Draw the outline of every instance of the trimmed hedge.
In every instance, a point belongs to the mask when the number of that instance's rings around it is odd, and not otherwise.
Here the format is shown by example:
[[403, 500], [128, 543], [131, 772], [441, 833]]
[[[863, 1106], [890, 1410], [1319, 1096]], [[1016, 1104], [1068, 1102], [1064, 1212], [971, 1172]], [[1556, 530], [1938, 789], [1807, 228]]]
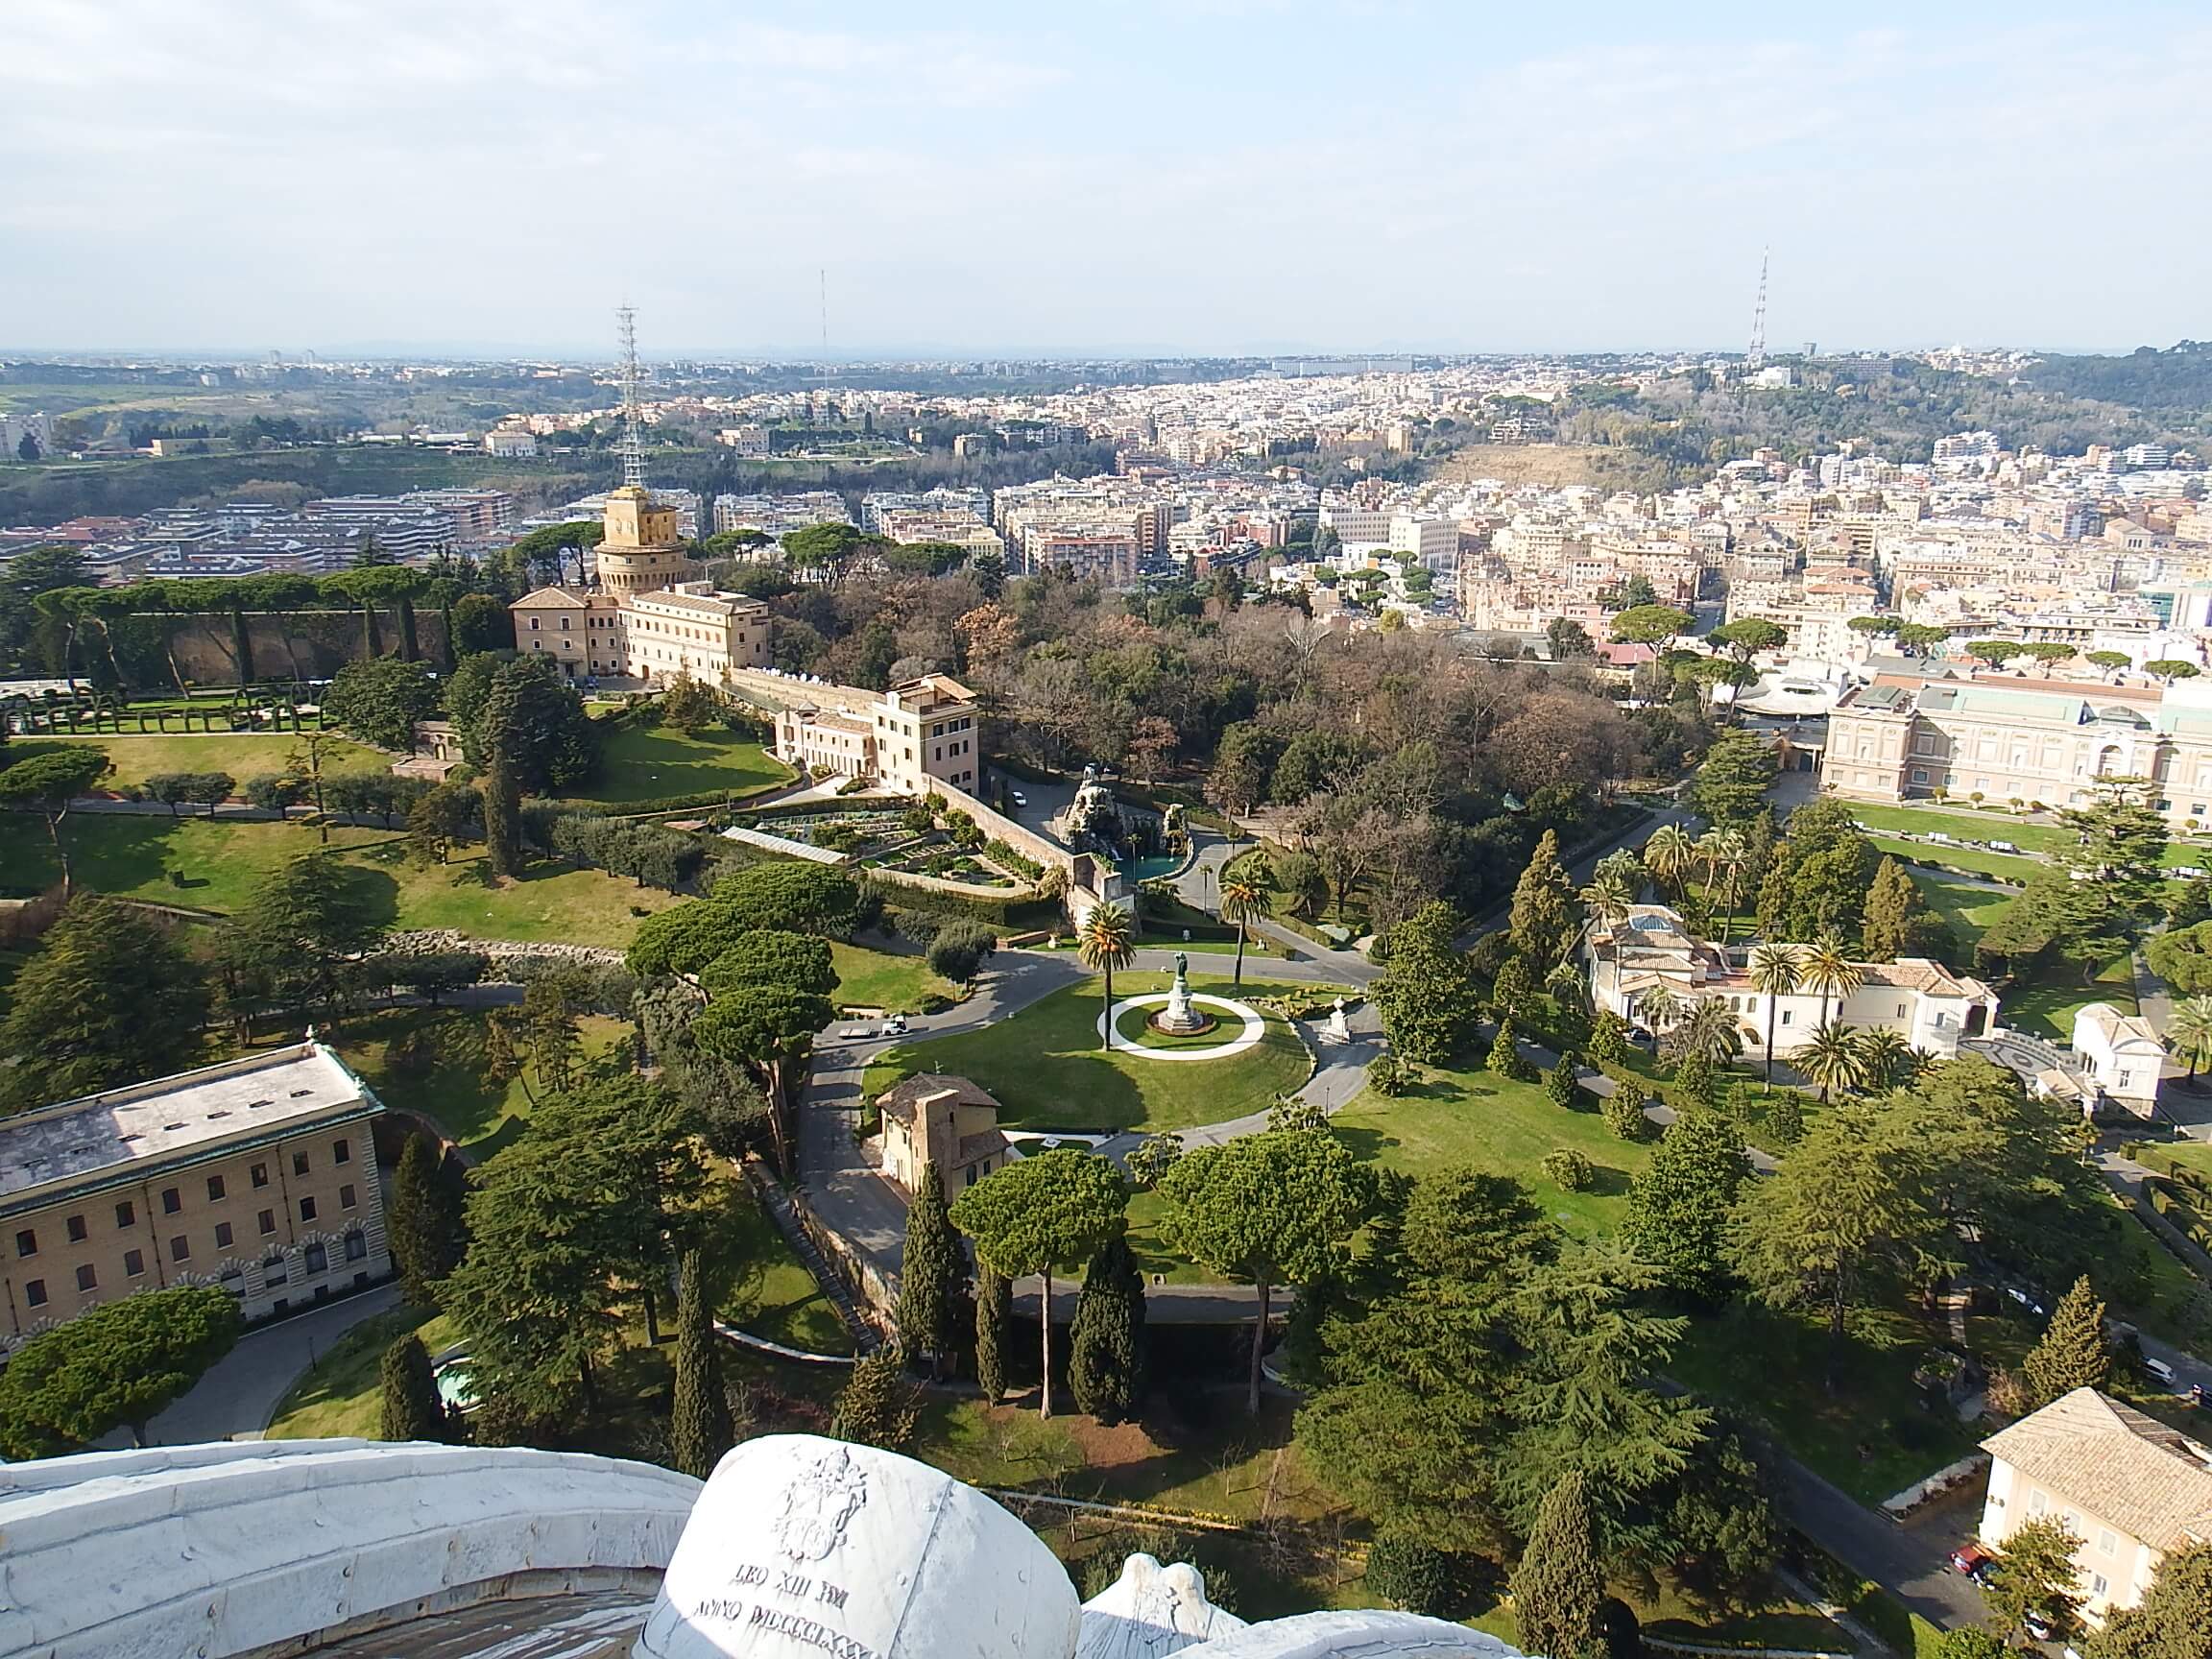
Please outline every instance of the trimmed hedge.
[[2143, 1189], [2152, 1209], [2178, 1229], [2201, 1249], [2212, 1252], [2212, 1227], [2208, 1227], [2202, 1215], [2176, 1190], [2173, 1182], [2163, 1176], [2150, 1176], [2143, 1183]]
[[894, 913], [921, 912], [943, 917], [966, 917], [989, 923], [1006, 932], [1064, 926], [1065, 912], [1058, 902], [1028, 895], [1000, 900], [949, 893], [901, 884], [884, 872], [859, 872], [864, 883], [878, 883], [877, 890]]

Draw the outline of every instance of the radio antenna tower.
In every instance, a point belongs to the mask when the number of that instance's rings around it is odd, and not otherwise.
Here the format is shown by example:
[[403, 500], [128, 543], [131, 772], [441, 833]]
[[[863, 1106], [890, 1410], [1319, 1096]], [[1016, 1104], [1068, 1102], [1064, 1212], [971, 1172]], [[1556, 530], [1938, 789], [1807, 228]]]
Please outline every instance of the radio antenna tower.
[[623, 428], [620, 447], [624, 486], [642, 490], [644, 486], [644, 467], [641, 445], [639, 396], [640, 376], [636, 349], [635, 309], [627, 302], [618, 307], [619, 337], [622, 349], [621, 377]]
[[1761, 271], [1754, 309], [1749, 346], [1746, 355], [1746, 370], [1755, 371], [1763, 367], [1766, 350], [1766, 317], [1768, 267], [1768, 249], [1763, 247]]

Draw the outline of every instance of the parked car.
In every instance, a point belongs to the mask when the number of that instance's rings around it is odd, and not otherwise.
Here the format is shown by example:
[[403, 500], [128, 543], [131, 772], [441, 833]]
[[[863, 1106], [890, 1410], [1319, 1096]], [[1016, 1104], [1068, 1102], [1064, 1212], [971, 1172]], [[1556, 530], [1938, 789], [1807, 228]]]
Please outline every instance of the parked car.
[[2023, 850], [2015, 844], [2008, 841], [1993, 839], [1985, 843], [1990, 852], [2011, 854], [2019, 854]]
[[1992, 1563], [1992, 1557], [1977, 1544], [1967, 1544], [1950, 1553], [1949, 1562], [1955, 1571], [1979, 1582]]
[[1025, 809], [1029, 804], [1025, 794], [1020, 790], [1010, 791], [1010, 800], [1016, 807]]
[[877, 1035], [887, 1037], [904, 1035], [907, 1030], [907, 1022], [903, 1016], [895, 1016], [883, 1022]]
[[2177, 1386], [2177, 1377], [2173, 1367], [2165, 1361], [2147, 1355], [2141, 1358], [2141, 1369], [2147, 1377], [2171, 1390]]
[[1941, 846], [1953, 846], [1959, 844], [1954, 837], [1942, 832], [1929, 832], [1923, 838], [1929, 843]]
[[2054, 1631], [2049, 1622], [2036, 1612], [2031, 1611], [2023, 1617], [2023, 1626], [2027, 1633], [2036, 1641], [2049, 1641], [2053, 1639]]

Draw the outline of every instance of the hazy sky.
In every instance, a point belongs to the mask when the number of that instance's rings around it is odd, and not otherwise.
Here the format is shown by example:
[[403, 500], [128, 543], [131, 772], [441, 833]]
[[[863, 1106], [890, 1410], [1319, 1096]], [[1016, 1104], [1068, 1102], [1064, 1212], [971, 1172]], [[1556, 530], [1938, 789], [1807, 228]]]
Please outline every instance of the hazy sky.
[[2211, 335], [2212, 9], [2193, 3], [1741, 5], [1724, 1], [1098, 0], [777, 4], [713, 0], [0, 0], [0, 348], [502, 348], [606, 351], [619, 299], [637, 303], [645, 350], [817, 351], [819, 272], [826, 270], [830, 351], [1204, 351], [1382, 348], [1476, 349], [1744, 346], [1762, 244], [1772, 244], [1769, 344], [2125, 346]]

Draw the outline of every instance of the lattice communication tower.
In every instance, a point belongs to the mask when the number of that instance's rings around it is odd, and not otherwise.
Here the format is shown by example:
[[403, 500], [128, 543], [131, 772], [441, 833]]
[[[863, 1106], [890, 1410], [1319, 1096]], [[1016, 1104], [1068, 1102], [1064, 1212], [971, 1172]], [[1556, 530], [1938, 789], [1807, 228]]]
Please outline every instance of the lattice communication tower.
[[1763, 249], [1761, 270], [1752, 323], [1750, 341], [1746, 356], [1746, 368], [1754, 372], [1763, 366], [1766, 349], [1766, 317], [1768, 267], [1768, 250]]
[[623, 482], [626, 487], [644, 488], [644, 465], [642, 451], [640, 403], [640, 376], [636, 348], [635, 308], [626, 303], [618, 307], [619, 336], [622, 351], [621, 377], [623, 428], [620, 448], [623, 469]]

